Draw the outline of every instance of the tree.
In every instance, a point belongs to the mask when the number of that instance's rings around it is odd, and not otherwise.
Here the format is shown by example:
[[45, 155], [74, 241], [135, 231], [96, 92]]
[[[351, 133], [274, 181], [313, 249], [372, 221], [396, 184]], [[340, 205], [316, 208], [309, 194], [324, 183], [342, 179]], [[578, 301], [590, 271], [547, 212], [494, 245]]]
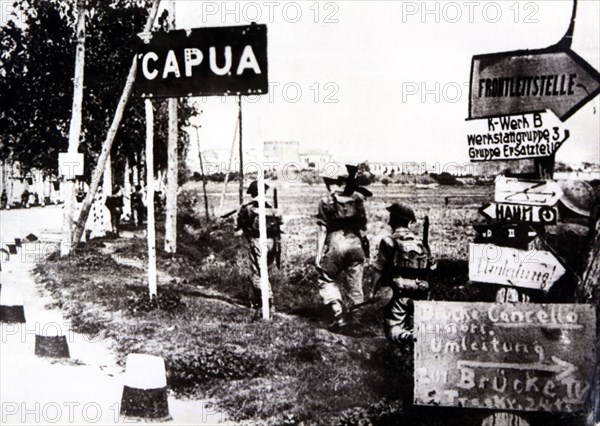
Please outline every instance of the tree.
[[[73, 88], [71, 78], [73, 74], [75, 45], [74, 1], [42, 0], [18, 0], [17, 6], [24, 21], [23, 26], [10, 21], [0, 29], [0, 122], [0, 159], [9, 159], [20, 162], [25, 170], [36, 168], [56, 174], [58, 153], [66, 150]], [[148, 1], [120, 0], [109, 2], [102, 0], [88, 0], [88, 18], [83, 113], [83, 127], [80, 148], [86, 159], [84, 179], [89, 180], [97, 160], [127, 75], [135, 49], [133, 41], [142, 29], [148, 14]], [[144, 133], [144, 111], [142, 99], [132, 99], [126, 108], [112, 151], [117, 178], [121, 178], [125, 157], [129, 158], [130, 164], [143, 161]], [[156, 169], [163, 170], [166, 166], [166, 101], [158, 100], [155, 104], [157, 112], [155, 155]], [[194, 109], [182, 101], [179, 108], [179, 125], [185, 126]], [[179, 154], [184, 156], [188, 141], [187, 132], [180, 132], [178, 146]], [[159, 23], [163, 26], [165, 18], [161, 17]]]

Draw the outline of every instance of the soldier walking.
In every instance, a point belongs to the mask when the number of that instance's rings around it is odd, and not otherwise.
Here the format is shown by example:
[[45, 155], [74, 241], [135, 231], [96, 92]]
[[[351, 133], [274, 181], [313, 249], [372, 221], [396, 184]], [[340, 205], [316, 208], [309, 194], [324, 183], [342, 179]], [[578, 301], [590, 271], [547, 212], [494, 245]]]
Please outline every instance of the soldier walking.
[[[255, 179], [248, 187], [247, 192], [254, 200], [240, 207], [237, 218], [237, 226], [236, 231], [241, 229], [247, 242], [251, 276], [250, 301], [251, 306], [255, 309], [255, 314], [256, 318], [260, 317], [262, 307], [260, 269], [259, 262], [261, 251], [259, 236], [259, 204], [257, 199], [258, 193], [258, 184]], [[279, 257], [282, 217], [278, 210], [265, 201], [267, 232], [267, 262], [270, 267]], [[272, 289], [269, 281], [268, 285], [269, 299], [269, 304], [272, 314], [274, 310]], [[265, 194], [270, 187], [265, 183]]]
[[329, 192], [328, 196], [321, 200], [318, 207], [317, 222], [319, 227], [317, 244], [316, 265], [319, 276], [318, 280], [319, 294], [324, 305], [328, 308], [330, 319], [329, 329], [333, 331], [339, 331], [348, 324], [347, 312], [340, 289], [341, 279], [345, 275], [348, 290], [346, 296], [351, 307], [363, 303], [364, 299], [362, 283], [364, 264], [369, 252], [368, 241], [363, 233], [366, 229], [367, 219], [364, 203], [366, 198], [372, 196], [371, 192], [357, 184], [356, 177], [358, 167], [346, 165], [348, 176], [335, 178], [323, 177], [324, 182]]
[[388, 222], [392, 229], [392, 234], [383, 238], [380, 242], [377, 257], [373, 263], [374, 271], [374, 282], [373, 297], [381, 286], [390, 286], [393, 291], [393, 296], [385, 308], [384, 313], [383, 326], [386, 337], [390, 340], [400, 344], [406, 348], [410, 348], [414, 340], [413, 329], [414, 300], [426, 298], [429, 288], [427, 279], [428, 271], [435, 269], [436, 263], [430, 252], [428, 241], [428, 218], [425, 219], [424, 232], [424, 237], [421, 241], [409, 228], [410, 224], [416, 222], [414, 211], [406, 205], [395, 203], [386, 208], [390, 214]]

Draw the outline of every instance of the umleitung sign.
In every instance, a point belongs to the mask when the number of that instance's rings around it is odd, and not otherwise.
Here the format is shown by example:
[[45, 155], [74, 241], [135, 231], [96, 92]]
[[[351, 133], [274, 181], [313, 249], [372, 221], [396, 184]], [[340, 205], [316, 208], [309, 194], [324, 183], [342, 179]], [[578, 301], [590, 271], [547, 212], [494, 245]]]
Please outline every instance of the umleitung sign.
[[152, 33], [147, 35], [139, 35], [145, 39], [138, 42], [137, 65], [135, 92], [140, 97], [173, 97], [264, 94], [268, 92], [267, 27], [263, 25], [252, 24], [247, 26], [213, 27]]
[[469, 279], [474, 282], [488, 283], [506, 286], [548, 291], [553, 284], [565, 273], [565, 269], [555, 256], [549, 252], [541, 250], [521, 250], [514, 248], [497, 246], [492, 244], [471, 244], [469, 246]]
[[595, 333], [595, 311], [593, 305], [575, 304], [513, 304], [415, 301], [414, 325], [416, 334], [414, 372], [414, 403], [420, 405], [506, 410], [561, 412], [576, 412], [584, 410], [594, 382], [594, 349]]
[[576, 112], [580, 107], [600, 93], [600, 74], [572, 50], [542, 49], [544, 50], [526, 50], [473, 56], [472, 63], [470, 93], [469, 118], [474, 119], [551, 110], [563, 121]]

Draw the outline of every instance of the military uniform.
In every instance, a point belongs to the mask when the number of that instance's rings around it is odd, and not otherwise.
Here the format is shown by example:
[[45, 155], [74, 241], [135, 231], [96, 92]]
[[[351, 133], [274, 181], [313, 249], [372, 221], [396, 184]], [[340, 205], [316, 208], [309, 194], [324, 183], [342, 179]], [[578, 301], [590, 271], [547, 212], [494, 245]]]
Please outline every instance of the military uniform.
[[340, 317], [343, 304], [339, 285], [342, 273], [345, 275], [348, 287], [347, 297], [352, 305], [357, 305], [364, 301], [362, 282], [365, 257], [365, 252], [363, 248], [363, 237], [362, 233], [366, 228], [367, 219], [364, 204], [365, 197], [359, 193], [355, 192], [350, 195], [346, 195], [341, 192], [334, 192], [329, 197], [322, 199], [318, 207], [317, 222], [320, 226], [324, 226], [327, 232], [323, 254], [320, 262], [318, 283], [319, 287], [319, 294], [324, 304], [330, 306], [335, 303], [333, 316]]
[[[240, 207], [237, 219], [237, 230], [241, 229], [247, 242], [249, 260], [250, 264], [251, 280], [252, 286], [250, 290], [250, 301], [252, 306], [258, 309], [261, 305], [261, 291], [260, 268], [259, 261], [262, 249], [260, 245], [258, 223], [258, 210], [259, 202], [255, 200]], [[280, 227], [282, 224], [282, 218], [278, 211], [272, 207], [269, 203], [264, 203], [267, 210], [267, 262], [270, 267], [276, 259], [280, 234]], [[268, 283], [269, 300], [273, 297], [270, 281]]]
[[[427, 272], [435, 267], [435, 261], [431, 255], [430, 251], [415, 234], [405, 227], [400, 226], [396, 228], [392, 234], [382, 239], [379, 245], [377, 257], [373, 264], [376, 274], [376, 285], [390, 286], [393, 291], [393, 295], [384, 310], [383, 326], [386, 337], [392, 341], [400, 343], [410, 343], [413, 339], [413, 319], [414, 309], [413, 300], [425, 298], [429, 287], [427, 280]], [[410, 209], [413, 218], [408, 221], [414, 221], [414, 213]]]

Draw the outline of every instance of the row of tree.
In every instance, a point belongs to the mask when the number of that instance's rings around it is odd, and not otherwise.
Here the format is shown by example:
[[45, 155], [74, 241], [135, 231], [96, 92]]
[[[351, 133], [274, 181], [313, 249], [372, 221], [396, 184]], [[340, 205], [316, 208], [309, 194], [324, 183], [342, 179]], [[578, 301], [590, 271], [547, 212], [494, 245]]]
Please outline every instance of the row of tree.
[[[76, 0], [19, 0], [14, 3], [14, 19], [9, 19], [0, 30], [0, 160], [20, 163], [25, 170], [33, 168], [55, 174], [58, 166], [58, 153], [66, 151], [73, 96], [73, 83], [75, 47]], [[111, 122], [129, 70], [134, 53], [136, 33], [141, 32], [148, 15], [150, 0], [86, 0], [86, 25], [84, 87], [82, 131], [79, 147], [85, 158], [85, 180], [89, 181]], [[115, 181], [122, 181], [125, 161], [142, 169], [144, 161], [145, 122], [143, 100], [133, 97], [128, 103], [111, 151]], [[156, 170], [165, 170], [167, 165], [167, 101], [154, 100], [156, 110], [154, 156]], [[187, 102], [179, 102], [179, 128], [186, 126], [194, 111]], [[179, 132], [179, 155], [184, 157], [188, 141], [187, 132]], [[167, 10], [157, 19], [159, 29], [167, 28], [168, 14]]]

